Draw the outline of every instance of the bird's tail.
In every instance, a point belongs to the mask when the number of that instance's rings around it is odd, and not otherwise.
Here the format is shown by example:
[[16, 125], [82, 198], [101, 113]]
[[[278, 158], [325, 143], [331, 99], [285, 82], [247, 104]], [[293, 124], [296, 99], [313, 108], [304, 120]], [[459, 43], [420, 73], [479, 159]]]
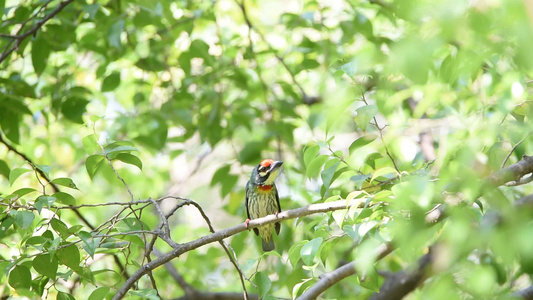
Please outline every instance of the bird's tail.
[[274, 240], [273, 239], [271, 235], [269, 241], [266, 241], [263, 237], [262, 242], [262, 250], [265, 251], [265, 252], [274, 250], [275, 248]]

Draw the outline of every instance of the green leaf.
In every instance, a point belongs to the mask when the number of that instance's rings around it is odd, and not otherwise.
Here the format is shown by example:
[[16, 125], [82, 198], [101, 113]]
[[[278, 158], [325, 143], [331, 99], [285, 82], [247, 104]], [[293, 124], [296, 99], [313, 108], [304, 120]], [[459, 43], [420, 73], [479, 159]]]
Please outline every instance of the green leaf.
[[363, 130], [366, 130], [366, 128], [369, 123], [377, 113], [378, 111], [377, 106], [375, 105], [366, 105], [356, 109], [357, 115], [354, 119], [355, 123]]
[[350, 145], [349, 150], [350, 155], [352, 155], [355, 151], [356, 150], [374, 141], [377, 137], [377, 135], [373, 134], [370, 134], [359, 137], [358, 139], [357, 139]]
[[101, 90], [103, 92], [107, 92], [115, 90], [120, 84], [121, 79], [120, 76], [120, 72], [114, 72], [112, 73], [106, 77], [104, 79], [102, 83]]
[[242, 165], [243, 164], [248, 164], [258, 160], [261, 156], [261, 152], [266, 144], [267, 143], [261, 142], [251, 142], [246, 144], [244, 148], [240, 151], [238, 158]]
[[15, 219], [15, 224], [23, 229], [26, 229], [30, 227], [32, 223], [35, 218], [35, 214], [30, 211], [16, 211], [16, 213], [14, 217]]
[[15, 181], [22, 175], [33, 170], [29, 169], [23, 168], [15, 168], [13, 169], [12, 169], [9, 175], [9, 177], [10, 185], [12, 186]]
[[322, 171], [321, 176], [323, 183], [323, 185], [326, 189], [326, 191], [330, 189], [329, 188], [333, 180], [332, 180], [336, 170], [340, 162], [338, 159], [334, 159], [329, 161], [336, 161], [335, 163]]
[[[19, 125], [21, 118], [21, 114], [5, 109], [5, 105], [4, 107], [0, 107], [0, 127], [2, 131], [8, 139], [17, 144], [19, 144], [20, 134]], [[0, 103], [6, 99], [1, 99]]]
[[76, 300], [72, 295], [64, 292], [61, 292], [59, 291], [56, 297], [56, 300]]
[[115, 48], [121, 48], [121, 32], [122, 34], [124, 28], [125, 22], [124, 20], [120, 20], [111, 25], [107, 33], [107, 39], [110, 45]]
[[13, 218], [10, 216], [8, 216], [5, 220], [4, 219], [0, 225], [0, 239], [2, 239], [5, 235], [6, 233], [9, 229], [14, 223], [14, 218]]
[[51, 167], [47, 165], [45, 165], [35, 164], [35, 167], [45, 173], [48, 178], [49, 176], [49, 174], [51, 170]]
[[9, 274], [9, 280], [8, 278], [9, 285], [15, 289], [29, 289], [31, 285], [31, 273], [29, 269], [25, 266], [23, 265], [17, 265]]
[[[36, 189], [32, 188], [22, 188], [17, 190], [12, 193], [11, 192], [11, 196], [15, 196], [16, 194], [17, 198], [18, 199], [19, 199], [25, 195], [36, 191]], [[9, 197], [11, 198], [13, 197]]]
[[304, 163], [306, 167], [308, 166], [312, 159], [313, 159], [318, 155], [320, 148], [320, 146], [318, 145], [314, 145], [307, 147], [304, 152]]
[[107, 294], [109, 293], [110, 289], [109, 287], [102, 287], [95, 289], [90, 295], [87, 300], [101, 300], [105, 299]]
[[85, 99], [81, 98], [77, 97], [70, 97], [65, 101], [61, 104], [61, 112], [65, 118], [75, 123], [82, 124], [84, 123], [82, 117], [86, 111], [86, 107], [89, 102]]
[[364, 275], [363, 279], [362, 281], [361, 276], [357, 276], [358, 282], [361, 286], [371, 290], [375, 292], [379, 292], [380, 282], [380, 277], [377, 272], [375, 268], [370, 268]]
[[397, 171], [394, 168], [390, 167], [385, 167], [375, 171], [372, 176], [370, 183], [377, 178], [383, 175], [393, 173], [395, 177], [399, 175]]
[[146, 224], [142, 223], [138, 220], [135, 218], [128, 218], [121, 220], [116, 226], [116, 228], [119, 232], [124, 233], [132, 231], [149, 230], [149, 228]]
[[357, 70], [357, 61], [355, 60], [352, 61], [345, 64], [341, 66], [341, 70], [348, 76], [351, 78], [356, 74]]
[[8, 165], [4, 160], [0, 160], [0, 175], [2, 175], [7, 179], [9, 179], [10, 169]]
[[220, 182], [229, 174], [231, 165], [228, 164], [220, 168], [216, 171], [215, 172], [211, 180], [210, 185], [210, 186], [214, 186], [216, 184]]
[[161, 299], [156, 295], [158, 295], [156, 290], [147, 288], [147, 289], [130, 290], [129, 293], [131, 295], [140, 297], [142, 299], [154, 300]]
[[39, 76], [43, 72], [46, 66], [50, 52], [50, 48], [48, 44], [44, 38], [42, 33], [38, 33], [36, 39], [32, 43], [32, 48], [31, 55], [32, 63], [35, 71]]
[[27, 245], [33, 246], [38, 249], [41, 250], [42, 250], [42, 246], [47, 240], [45, 237], [41, 236], [33, 236], [29, 238], [28, 238], [25, 243]]
[[74, 197], [71, 195], [67, 193], [63, 192], [56, 192], [58, 193], [54, 193], [52, 196], [56, 198], [60, 203], [68, 205], [76, 205], [76, 201]]
[[138, 151], [138, 149], [132, 145], [134, 144], [128, 141], [119, 141], [121, 142], [117, 142], [109, 144], [104, 147], [105, 154], [118, 153], [128, 153], [131, 151]]
[[92, 234], [88, 232], [84, 231], [79, 231], [78, 235], [82, 240], [83, 241], [82, 246], [87, 253], [93, 258], [94, 258], [94, 254], [99, 244], [100, 244], [101, 238], [94, 238]]
[[91, 179], [93, 179], [101, 163], [105, 161], [105, 157], [101, 155], [91, 155], [86, 159], [86, 163], [85, 161], [87, 172]]
[[292, 245], [288, 252], [290, 262], [294, 269], [296, 266], [296, 265], [300, 259], [302, 257], [301, 256], [300, 252], [302, 248], [308, 241], [307, 240], [304, 240]]
[[50, 221], [52, 228], [64, 239], [71, 235], [68, 231], [68, 229], [67, 225], [60, 220], [56, 218], [52, 218]]
[[223, 198], [227, 196], [233, 189], [238, 180], [239, 177], [235, 175], [230, 174], [226, 176], [222, 179], [221, 195]]
[[322, 262], [323, 265], [326, 266], [327, 260], [331, 251], [334, 247], [339, 241], [341, 239], [336, 238], [335, 239], [331, 239], [324, 242], [320, 250], [320, 258]]
[[326, 155], [319, 155], [311, 161], [307, 167], [306, 174], [308, 178], [314, 178], [318, 176], [322, 167], [329, 157]]
[[125, 163], [130, 164], [136, 166], [141, 170], [142, 170], [142, 162], [137, 156], [127, 153], [119, 153], [116, 157], [115, 159], [117, 159]]
[[262, 272], [257, 272], [254, 277], [254, 281], [257, 286], [259, 293], [259, 297], [262, 298], [268, 293], [270, 289], [272, 284], [271, 281], [267, 275], [266, 275]]
[[306, 265], [312, 265], [315, 257], [323, 241], [323, 237], [318, 237], [306, 243], [302, 248], [300, 252], [302, 260]]
[[57, 274], [58, 266], [58, 261], [56, 257], [46, 253], [47, 254], [40, 255], [34, 258], [33, 262], [32, 263], [33, 268], [39, 273], [52, 279], [55, 279]]
[[35, 200], [34, 207], [41, 213], [42, 208], [45, 207], [50, 208], [57, 199], [55, 197], [42, 195]]
[[77, 187], [71, 178], [56, 178], [52, 180], [51, 183], [67, 187], [74, 189], [78, 189]]
[[82, 140], [82, 142], [85, 152], [89, 155], [91, 155], [95, 153], [99, 150], [100, 150], [100, 146], [97, 142], [98, 138], [99, 140], [99, 135], [97, 134], [86, 135]]
[[79, 269], [79, 264], [81, 260], [79, 249], [74, 245], [69, 245], [69, 246], [62, 248], [58, 249], [56, 253], [58, 260], [60, 264], [65, 265], [74, 270]]

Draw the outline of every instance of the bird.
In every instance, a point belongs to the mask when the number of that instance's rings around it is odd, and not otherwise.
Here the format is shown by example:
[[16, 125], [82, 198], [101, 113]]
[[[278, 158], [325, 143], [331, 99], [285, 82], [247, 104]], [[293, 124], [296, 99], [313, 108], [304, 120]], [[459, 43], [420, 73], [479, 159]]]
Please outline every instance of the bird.
[[[279, 197], [276, 186], [274, 182], [278, 175], [283, 162], [270, 159], [264, 159], [252, 171], [250, 179], [246, 185], [245, 205], [248, 219], [244, 222], [247, 228], [250, 220], [260, 218], [272, 214], [276, 215], [281, 212]], [[266, 252], [274, 250], [275, 246], [273, 238], [273, 229], [279, 235], [281, 224], [277, 222], [273, 224], [268, 224], [253, 228], [255, 234], [260, 236], [262, 240], [262, 250]]]

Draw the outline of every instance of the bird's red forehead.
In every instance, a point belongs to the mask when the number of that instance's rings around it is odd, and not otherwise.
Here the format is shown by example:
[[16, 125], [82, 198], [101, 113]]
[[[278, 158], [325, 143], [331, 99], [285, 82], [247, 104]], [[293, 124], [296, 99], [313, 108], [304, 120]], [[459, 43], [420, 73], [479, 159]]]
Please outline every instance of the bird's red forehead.
[[260, 164], [261, 166], [268, 167], [274, 162], [272, 159], [266, 159], [260, 162]]

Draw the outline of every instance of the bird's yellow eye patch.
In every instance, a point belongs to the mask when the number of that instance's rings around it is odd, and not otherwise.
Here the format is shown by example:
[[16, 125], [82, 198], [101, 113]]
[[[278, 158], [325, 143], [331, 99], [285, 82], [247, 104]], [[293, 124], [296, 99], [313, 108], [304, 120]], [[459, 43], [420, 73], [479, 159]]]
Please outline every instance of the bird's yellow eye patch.
[[262, 178], [263, 177], [267, 175], [267, 172], [265, 171], [261, 172], [259, 172], [259, 174]]

